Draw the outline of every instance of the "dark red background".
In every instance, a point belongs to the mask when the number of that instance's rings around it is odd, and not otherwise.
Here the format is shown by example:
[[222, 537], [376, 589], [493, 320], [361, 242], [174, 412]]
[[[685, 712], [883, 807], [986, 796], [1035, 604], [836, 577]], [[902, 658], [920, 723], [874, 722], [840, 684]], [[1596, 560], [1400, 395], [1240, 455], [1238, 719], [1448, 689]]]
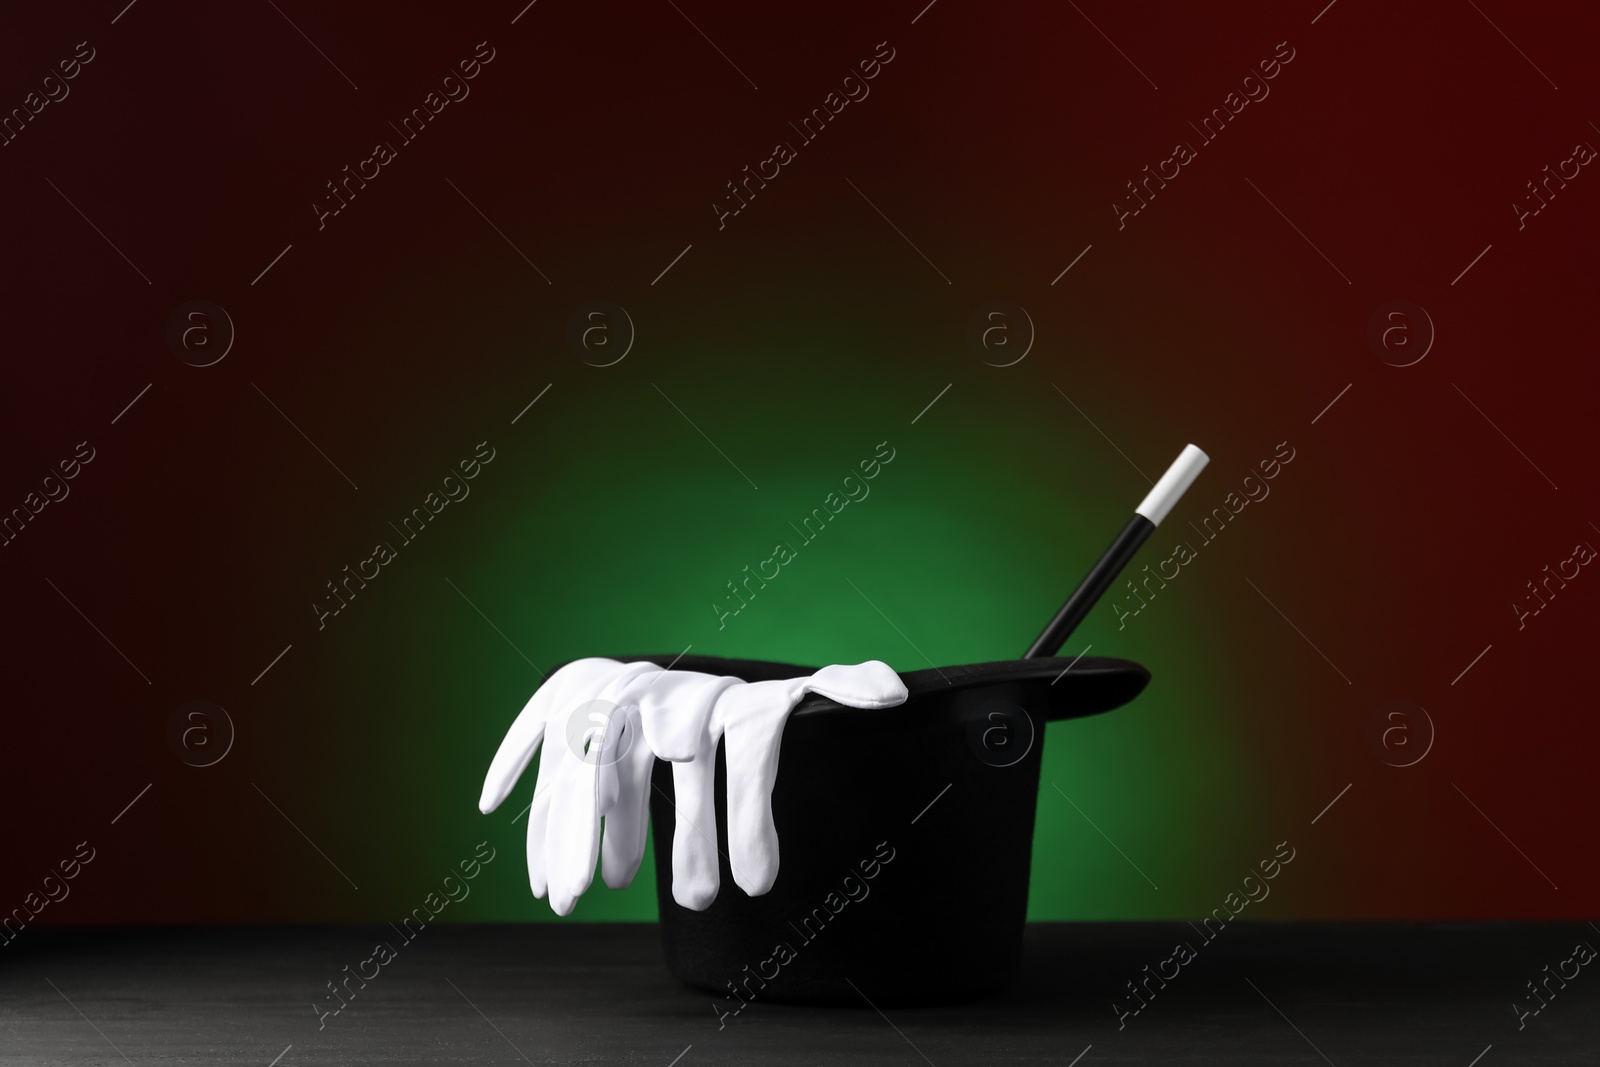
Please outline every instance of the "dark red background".
[[[48, 508], [0, 557], [7, 621], [5, 844], [0, 900], [7, 907], [146, 780], [179, 774], [158, 728], [174, 705], [198, 692], [236, 692], [238, 713], [272, 718], [307, 745], [339, 709], [337, 664], [279, 705], [246, 686], [305, 610], [273, 589], [287, 570], [316, 571], [306, 529], [349, 516], [345, 487], [319, 468], [298, 484], [283, 472], [284, 427], [251, 388], [292, 397], [328, 452], [362, 471], [458, 450], [451, 410], [468, 390], [524, 395], [569, 371], [559, 332], [568, 306], [598, 291], [626, 294], [634, 310], [715, 337], [718, 295], [752, 280], [781, 295], [797, 270], [947, 319], [946, 291], [838, 178], [883, 191], [966, 303], [1019, 291], [1086, 325], [1082, 349], [1039, 354], [1049, 380], [1072, 381], [1118, 442], [1183, 418], [1244, 464], [1281, 425], [1310, 441], [1310, 419], [1348, 383], [1301, 462], [1313, 486], [1252, 543], [1297, 577], [1281, 607], [1350, 675], [1359, 695], [1307, 691], [1332, 681], [1275, 616], [1233, 594], [1215, 618], [1258, 665], [1238, 696], [1263, 721], [1305, 719], [1262, 792], [1300, 817], [1355, 781], [1298, 915], [1578, 916], [1594, 913], [1600, 867], [1586, 844], [1595, 818], [1594, 607], [1600, 580], [1584, 575], [1521, 632], [1510, 607], [1526, 581], [1600, 534], [1594, 470], [1593, 251], [1600, 183], [1588, 167], [1520, 231], [1510, 204], [1595, 129], [1597, 20], [1590, 5], [1255, 3], [1217, 7], [933, 4], [805, 7], [535, 4], [511, 26], [520, 4], [273, 6], [139, 0], [112, 24], [120, 4], [56, 4], [11, 15], [0, 48], [0, 107], [13, 107], [83, 39], [98, 55], [0, 157], [5, 362], [0, 507], [11, 508], [83, 439], [100, 449], [66, 501]], [[278, 916], [280, 826], [264, 845], [245, 775], [196, 800], [163, 802], [65, 921]], [[749, 212], [718, 234], [707, 201], [881, 39], [900, 50], [871, 100]], [[310, 202], [480, 40], [497, 49], [472, 91], [320, 232]], [[1110, 202], [1282, 40], [1297, 51], [1271, 89], [1121, 232]], [[1440, 747], [1406, 776], [1376, 763], [1360, 732], [1373, 706], [1401, 695], [1429, 708]], [[205, 376], [179, 363], [164, 341], [170, 311], [196, 295], [225, 304], [241, 328], [237, 350]], [[1368, 316], [1393, 298], [1426, 307], [1438, 340], [1416, 367], [1387, 367], [1364, 339]], [[885, 369], [929, 397], [966, 354], [934, 354], [910, 336]], [[307, 788], [310, 804], [362, 793], [367, 769], [353, 758]], [[444, 182], [456, 180], [557, 283], [546, 287]], [[49, 578], [149, 673], [146, 687], [44, 580]], [[690, 241], [679, 275], [696, 303], [647, 284]], [[433, 305], [452, 308], [410, 351], [395, 340]], [[538, 336], [531, 355], [482, 354], [516, 329]], [[352, 906], [330, 894], [289, 911], [334, 918]], [[687, 14], [760, 86], [753, 89], [687, 22]], [[1055, 290], [1048, 283], [1087, 244], [1094, 248]], [[356, 89], [285, 20], [285, 13], [360, 87]], [[499, 264], [500, 287], [481, 288], [484, 256]], [[110, 420], [149, 381], [154, 387], [115, 427]], [[1170, 451], [1159, 442], [1137, 458], [1150, 470]], [[202, 869], [204, 891], [174, 903]]]

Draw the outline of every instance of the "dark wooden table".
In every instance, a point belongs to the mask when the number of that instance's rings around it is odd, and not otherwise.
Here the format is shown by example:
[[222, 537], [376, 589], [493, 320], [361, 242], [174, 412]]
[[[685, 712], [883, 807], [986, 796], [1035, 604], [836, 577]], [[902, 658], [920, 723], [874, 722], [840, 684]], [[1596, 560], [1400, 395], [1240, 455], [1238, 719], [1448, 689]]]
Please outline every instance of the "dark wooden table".
[[[1185, 923], [1035, 925], [1030, 927], [1023, 973], [1012, 991], [981, 1003], [934, 1009], [820, 1009], [756, 1003], [720, 1026], [709, 995], [679, 986], [661, 966], [657, 929], [647, 925], [430, 926], [385, 965], [365, 964], [377, 939], [400, 942], [388, 926], [66, 931], [30, 929], [0, 952], [0, 1064], [484, 1064], [858, 1064], [1196, 1064], [1444, 1064], [1458, 1067], [1600, 1062], [1600, 966], [1583, 967], [1562, 986], [1551, 978], [1543, 1010], [1520, 1020], [1512, 1005], [1537, 1006], [1526, 985], [1565, 969], [1578, 941], [1600, 946], [1600, 931], [1586, 924], [1235, 924], [1201, 951], [1139, 1014], [1119, 1020], [1112, 1001], [1127, 998], [1125, 983], [1156, 967], [1191, 930]], [[376, 974], [339, 1014], [320, 1017], [314, 1004], [334, 1005], [325, 983], [345, 976], [344, 966]]]

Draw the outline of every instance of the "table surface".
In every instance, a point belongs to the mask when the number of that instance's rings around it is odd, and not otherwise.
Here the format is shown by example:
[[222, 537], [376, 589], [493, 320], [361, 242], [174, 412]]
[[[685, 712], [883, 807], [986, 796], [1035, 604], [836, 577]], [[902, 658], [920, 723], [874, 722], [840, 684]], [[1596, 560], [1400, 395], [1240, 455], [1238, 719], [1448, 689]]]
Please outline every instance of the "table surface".
[[[653, 925], [432, 926], [406, 945], [386, 926], [68, 930], [28, 929], [0, 953], [0, 1064], [561, 1064], [613, 1063], [689, 1067], [711, 1064], [1075, 1064], [1457, 1064], [1593, 1063], [1600, 1059], [1600, 973], [1548, 979], [1544, 1008], [1520, 1019], [1513, 1005], [1537, 1008], [1526, 983], [1579, 967], [1570, 961], [1579, 941], [1600, 946], [1600, 930], [1587, 924], [1231, 924], [1136, 1014], [1119, 1020], [1112, 1001], [1128, 1003], [1125, 985], [1170, 956], [1177, 940], [1201, 941], [1185, 922], [1030, 925], [1021, 976], [1007, 993], [966, 1006], [920, 1009], [825, 1009], [757, 1003], [720, 1023], [710, 995], [678, 985], [662, 967], [658, 931]], [[320, 1016], [313, 1003], [333, 1005], [325, 984], [361, 967], [378, 939], [400, 949], [337, 1015]]]

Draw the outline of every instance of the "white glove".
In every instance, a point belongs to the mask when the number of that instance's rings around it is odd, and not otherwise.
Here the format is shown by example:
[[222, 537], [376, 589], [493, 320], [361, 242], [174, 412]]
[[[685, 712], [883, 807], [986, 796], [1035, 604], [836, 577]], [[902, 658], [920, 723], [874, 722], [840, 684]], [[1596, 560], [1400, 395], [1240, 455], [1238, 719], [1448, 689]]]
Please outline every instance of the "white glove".
[[729, 859], [736, 883], [752, 896], [769, 892], [778, 872], [778, 842], [770, 807], [784, 722], [805, 694], [813, 691], [855, 708], [884, 708], [902, 704], [908, 695], [898, 676], [883, 662], [827, 667], [808, 677], [754, 683], [688, 671], [664, 671], [654, 665], [594, 658], [574, 661], [554, 673], [528, 702], [504, 739], [489, 769], [480, 801], [482, 812], [494, 811], [508, 795], [542, 741], [546, 742], [529, 813], [528, 854], [530, 884], [536, 898], [549, 894], [552, 909], [565, 916], [592, 882], [597, 854], [608, 887], [628, 886], [643, 859], [653, 756], [673, 761], [676, 815], [672, 881], [673, 897], [682, 906], [704, 911], [719, 891], [713, 775], [717, 742], [724, 738], [728, 775]]

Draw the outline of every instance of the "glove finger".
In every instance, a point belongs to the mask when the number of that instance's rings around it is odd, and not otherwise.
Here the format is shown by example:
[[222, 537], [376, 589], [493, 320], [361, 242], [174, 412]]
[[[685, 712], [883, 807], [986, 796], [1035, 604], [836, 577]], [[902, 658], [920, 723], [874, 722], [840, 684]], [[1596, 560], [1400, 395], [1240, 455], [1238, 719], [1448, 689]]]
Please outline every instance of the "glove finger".
[[707, 745], [702, 751], [702, 757], [692, 762], [672, 764], [675, 798], [675, 823], [672, 863], [672, 892], [674, 900], [682, 906], [697, 911], [704, 911], [715, 899], [719, 886], [719, 873], [714, 788], [715, 759], [713, 746]]
[[549, 876], [549, 898], [552, 909], [559, 915], [570, 915], [578, 898], [592, 884], [600, 844], [601, 812], [599, 808], [597, 766], [570, 752], [563, 758], [552, 792], [544, 853]]
[[619, 889], [631, 884], [643, 860], [647, 840], [649, 792], [655, 756], [643, 738], [638, 713], [630, 714], [619, 759], [613, 764], [617, 788], [616, 800], [604, 818], [601, 859], [602, 876], [608, 888]]
[[[550, 807], [556, 784], [562, 776], [561, 767], [564, 760], [572, 758], [568, 745], [559, 742], [544, 745], [540, 752], [533, 799], [528, 810], [527, 858], [531, 888], [536, 898], [542, 898], [547, 894], [550, 868], [546, 858], [546, 844], [550, 822]], [[561, 725], [556, 722], [551, 731], [559, 731]]]
[[507, 733], [493, 759], [485, 779], [479, 802], [480, 811], [486, 814], [496, 810], [510, 792], [534, 755], [544, 736], [546, 724], [546, 710], [550, 702], [550, 687], [547, 683], [534, 693], [522, 710]]
[[871, 709], [897, 706], [905, 702], [909, 694], [899, 675], [883, 661], [870, 660], [856, 665], [834, 665], [825, 667], [809, 677], [791, 680], [788, 684], [800, 683], [792, 703], [808, 692], [816, 692], [846, 706]]
[[774, 681], [755, 683], [729, 690], [718, 703], [717, 716], [724, 728], [727, 774], [728, 851], [734, 880], [750, 897], [768, 893], [776, 879], [779, 866], [779, 843], [771, 809], [771, 796], [777, 777], [782, 734], [790, 710], [801, 694], [792, 682]]
[[638, 716], [635, 709], [608, 705], [604, 712], [590, 712], [593, 723], [580, 737], [588, 739], [585, 746], [581, 740], [574, 742], [581, 746], [573, 751], [573, 755], [593, 765], [596, 770], [596, 797], [599, 814], [604, 817], [611, 811], [616, 802], [619, 790], [617, 762], [625, 755], [624, 744], [631, 745], [633, 739], [626, 728]]
[[548, 782], [544, 782], [546, 766], [554, 763], [555, 757], [548, 749], [541, 759], [540, 776], [541, 782], [536, 788], [535, 795], [527, 814], [528, 821], [527, 836], [527, 859], [530, 887], [535, 898], [545, 898], [548, 886], [548, 871], [545, 861], [545, 850], [551, 794]]

